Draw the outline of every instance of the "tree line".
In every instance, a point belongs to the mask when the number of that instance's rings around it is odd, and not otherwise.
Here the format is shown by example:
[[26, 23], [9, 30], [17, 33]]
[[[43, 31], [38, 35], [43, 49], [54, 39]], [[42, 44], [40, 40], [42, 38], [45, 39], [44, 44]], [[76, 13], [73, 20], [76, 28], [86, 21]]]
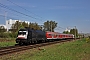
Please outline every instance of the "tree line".
[[26, 27], [36, 30], [49, 31], [53, 31], [54, 33], [54, 29], [57, 27], [57, 23], [54, 21], [47, 21], [43, 23], [45, 24], [41, 25], [37, 25], [39, 24], [35, 22], [36, 23], [30, 23], [32, 22], [28, 23], [27, 23], [24, 21], [25, 22], [16, 21], [13, 25], [12, 23], [11, 30], [10, 28], [7, 32], [7, 28], [6, 30], [4, 26], [0, 26], [0, 38], [16, 38], [17, 36], [18, 30], [22, 28]]
[[68, 31], [63, 31], [63, 33], [68, 34], [72, 34], [77, 37], [79, 36], [78, 31], [78, 29], [73, 29], [75, 28], [71, 29], [70, 28], [70, 32]]
[[[11, 30], [10, 28], [8, 32], [7, 29], [6, 30], [4, 26], [0, 26], [0, 38], [16, 38], [17, 36], [18, 30], [22, 28], [26, 27], [36, 30], [49, 31], [55, 32], [54, 31], [54, 30], [57, 26], [57, 24], [59, 24], [54, 21], [49, 21], [49, 20], [45, 22], [44, 21], [43, 25], [38, 25], [38, 23], [34, 22], [36, 23], [30, 23], [32, 22], [28, 23], [27, 24], [24, 20], [24, 22], [16, 21], [13, 25], [12, 23]], [[79, 34], [78, 33], [78, 29], [70, 29], [70, 33], [69, 31], [63, 31], [63, 33], [68, 34], [74, 34], [77, 38]]]

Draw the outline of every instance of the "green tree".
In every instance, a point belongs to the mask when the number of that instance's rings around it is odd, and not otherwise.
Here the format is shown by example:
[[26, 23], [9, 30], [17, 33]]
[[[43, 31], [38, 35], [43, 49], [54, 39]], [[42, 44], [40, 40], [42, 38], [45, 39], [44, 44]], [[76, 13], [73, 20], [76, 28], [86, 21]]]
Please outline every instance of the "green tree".
[[78, 36], [78, 30], [76, 29], [71, 29], [70, 32], [70, 34], [74, 34], [75, 37], [75, 34], [77, 38]]
[[24, 27], [28, 27], [29, 26], [27, 22], [26, 24], [25, 20], [23, 23], [22, 21], [22, 26]]
[[29, 26], [29, 28], [33, 29], [32, 28], [36, 30], [40, 30], [41, 29], [39, 25], [37, 24], [39, 23], [31, 23], [30, 21]]
[[54, 33], [54, 29], [57, 27], [57, 23], [54, 21], [46, 21], [48, 22], [44, 22], [44, 30], [47, 31], [53, 31]]
[[6, 32], [6, 28], [5, 30], [4, 26], [0, 26], [0, 32]]
[[15, 31], [19, 30], [19, 26], [21, 26], [21, 22], [17, 21], [16, 21], [14, 25], [13, 23], [11, 27], [12, 31], [13, 32], [17, 32]]
[[35, 25], [34, 29], [36, 30], [40, 30], [40, 25], [39, 27], [38, 23], [35, 23]]
[[19, 29], [21, 28], [25, 28], [24, 27], [22, 24], [23, 22], [16, 21], [14, 25], [13, 23], [11, 27], [11, 33], [13, 33], [9, 35], [12, 37], [16, 37]]
[[0, 26], [0, 38], [5, 38], [6, 36], [5, 31], [6, 33], [6, 28], [5, 30], [4, 26]]

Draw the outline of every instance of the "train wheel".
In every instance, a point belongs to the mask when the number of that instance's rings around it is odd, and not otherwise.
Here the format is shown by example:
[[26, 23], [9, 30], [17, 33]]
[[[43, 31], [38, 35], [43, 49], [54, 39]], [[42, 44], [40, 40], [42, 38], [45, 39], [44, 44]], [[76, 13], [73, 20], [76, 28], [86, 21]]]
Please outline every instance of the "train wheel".
[[31, 41], [31, 44], [34, 44], [34, 41]]
[[46, 40], [41, 41], [44, 43], [45, 41]]

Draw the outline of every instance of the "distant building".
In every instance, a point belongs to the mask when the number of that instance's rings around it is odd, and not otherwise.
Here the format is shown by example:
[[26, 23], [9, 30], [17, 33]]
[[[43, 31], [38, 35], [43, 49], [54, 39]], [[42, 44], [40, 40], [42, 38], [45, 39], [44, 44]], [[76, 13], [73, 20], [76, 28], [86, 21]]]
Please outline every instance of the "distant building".
[[84, 35], [84, 37], [86, 37], [90, 36], [90, 33], [86, 33], [82, 35]]
[[10, 30], [13, 23], [14, 25], [16, 21], [28, 23], [29, 24], [31, 22], [27, 21], [16, 20], [8, 19], [10, 20], [6, 20], [6, 25], [1, 24], [0, 26], [4, 26], [5, 30], [6, 28], [8, 32], [9, 30], [9, 28]]
[[66, 30], [65, 31], [71, 32], [70, 31], [67, 27]]
[[10, 20], [6, 20], [6, 24], [7, 32], [10, 28], [11, 29], [12, 24], [16, 24], [14, 23], [17, 21], [21, 22], [21, 20], [15, 20], [9, 19]]

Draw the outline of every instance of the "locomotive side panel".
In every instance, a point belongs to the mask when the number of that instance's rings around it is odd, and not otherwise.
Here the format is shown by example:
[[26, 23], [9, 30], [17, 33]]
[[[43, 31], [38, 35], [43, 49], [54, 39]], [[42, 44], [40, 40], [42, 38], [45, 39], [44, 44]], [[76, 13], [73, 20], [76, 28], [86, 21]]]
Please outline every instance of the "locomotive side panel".
[[42, 41], [46, 41], [46, 32], [40, 30], [36, 30], [37, 38], [37, 40]]
[[20, 29], [18, 32], [17, 38], [16, 39], [16, 43], [22, 44], [27, 43], [25, 44], [32, 43], [36, 43], [40, 41], [46, 41], [47, 40], [46, 37], [45, 33], [46, 35], [46, 33], [40, 30], [35, 30], [28, 28], [22, 28], [24, 29]]

